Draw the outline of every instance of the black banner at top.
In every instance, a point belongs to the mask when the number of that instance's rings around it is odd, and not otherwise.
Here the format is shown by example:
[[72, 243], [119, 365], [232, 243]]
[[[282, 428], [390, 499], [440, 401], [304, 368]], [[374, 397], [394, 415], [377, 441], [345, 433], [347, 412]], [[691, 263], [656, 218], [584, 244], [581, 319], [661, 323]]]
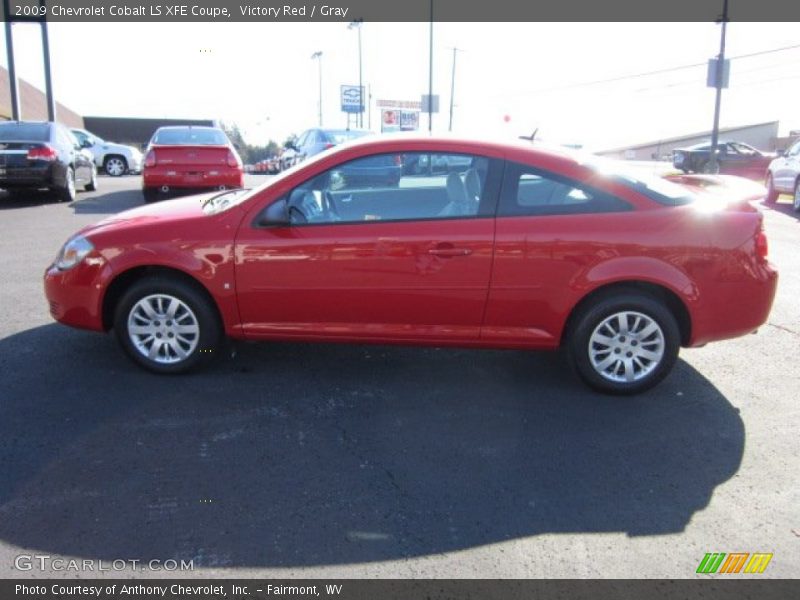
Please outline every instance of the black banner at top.
[[[723, 8], [723, 0], [331, 0], [323, 3], [312, 0], [176, 0], [170, 2], [147, 0], [3, 0], [9, 13], [3, 18], [22, 21], [44, 19], [55, 22], [318, 22], [346, 22], [358, 19], [375, 22], [407, 22], [432, 20], [443, 22], [618, 22], [707, 22], [720, 20]], [[789, 22], [800, 21], [800, 2], [788, 0], [729, 0], [729, 21]]]

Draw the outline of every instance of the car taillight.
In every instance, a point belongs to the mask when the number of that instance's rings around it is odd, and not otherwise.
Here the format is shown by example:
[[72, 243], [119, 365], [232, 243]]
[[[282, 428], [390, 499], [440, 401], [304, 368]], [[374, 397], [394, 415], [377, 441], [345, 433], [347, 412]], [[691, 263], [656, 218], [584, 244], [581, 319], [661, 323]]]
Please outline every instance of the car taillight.
[[230, 167], [238, 167], [242, 165], [238, 157], [232, 150], [228, 150], [227, 161], [227, 165]]
[[58, 159], [58, 154], [56, 150], [49, 146], [43, 146], [39, 147], [35, 147], [28, 150], [27, 157], [28, 160], [54, 161]]
[[760, 258], [765, 260], [768, 255], [768, 242], [766, 234], [762, 229], [756, 235], [755, 242], [755, 246], [757, 254]]
[[156, 167], [156, 156], [154, 150], [150, 150], [147, 154], [144, 163], [144, 167]]

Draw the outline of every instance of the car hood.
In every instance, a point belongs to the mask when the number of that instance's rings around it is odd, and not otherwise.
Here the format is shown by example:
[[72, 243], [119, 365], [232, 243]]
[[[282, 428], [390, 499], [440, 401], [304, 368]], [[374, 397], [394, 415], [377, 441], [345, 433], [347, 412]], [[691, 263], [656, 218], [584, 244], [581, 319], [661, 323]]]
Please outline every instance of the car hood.
[[105, 143], [99, 144], [99, 148], [107, 152], [116, 152], [121, 154], [130, 155], [141, 154], [139, 150], [134, 147], [126, 145], [119, 144], [111, 142], [103, 142]]
[[170, 200], [149, 204], [125, 211], [106, 218], [96, 223], [83, 228], [79, 233], [90, 237], [97, 234], [126, 229], [142, 227], [157, 223], [161, 224], [170, 223], [177, 225], [194, 219], [203, 218], [207, 216], [202, 209], [202, 203], [211, 196], [220, 193], [216, 192]]

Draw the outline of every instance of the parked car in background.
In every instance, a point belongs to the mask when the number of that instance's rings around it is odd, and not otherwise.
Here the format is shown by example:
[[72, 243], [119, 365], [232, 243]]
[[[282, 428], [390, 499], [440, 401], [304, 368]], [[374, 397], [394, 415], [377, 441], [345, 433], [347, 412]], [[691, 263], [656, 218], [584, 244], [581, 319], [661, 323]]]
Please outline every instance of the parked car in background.
[[768, 167], [765, 184], [767, 188], [766, 201], [772, 203], [776, 202], [781, 193], [793, 194], [793, 207], [796, 212], [800, 212], [800, 140], [798, 140], [786, 151], [780, 156], [771, 161]]
[[[729, 141], [719, 141], [717, 152], [718, 173], [737, 175], [762, 181], [767, 167], [775, 155], [771, 153], [765, 153], [741, 142]], [[673, 165], [684, 172], [711, 173], [711, 145], [709, 141], [673, 151]]]
[[[138, 365], [158, 373], [184, 372], [217, 355], [223, 336], [252, 340], [299, 340], [553, 350], [563, 346], [580, 378], [597, 390], [625, 394], [640, 392], [662, 381], [675, 364], [680, 346], [698, 346], [751, 333], [767, 320], [777, 285], [777, 273], [767, 259], [767, 242], [760, 212], [748, 203], [721, 204], [656, 176], [626, 172], [616, 163], [532, 145], [417, 136], [365, 139], [318, 156], [252, 190], [239, 190], [133, 209], [82, 229], [68, 240], [46, 272], [44, 285], [53, 318], [72, 326], [101, 331], [113, 329], [123, 349]], [[377, 157], [416, 154], [469, 157], [465, 171], [421, 177], [397, 188], [337, 187], [337, 173], [357, 170]]]
[[160, 127], [155, 133], [148, 146], [143, 169], [143, 193], [147, 202], [155, 200], [177, 190], [186, 191], [195, 191], [213, 189], [224, 190], [230, 188], [242, 188], [244, 183], [244, 175], [242, 162], [235, 148], [223, 130], [212, 127], [178, 126]]
[[92, 155], [81, 147], [69, 129], [57, 123], [34, 121], [0, 121], [0, 187], [13, 195], [27, 190], [48, 189], [58, 201], [73, 201], [76, 196], [76, 187], [81, 186], [90, 191], [97, 190], [97, 174]]
[[300, 162], [309, 158], [325, 150], [345, 142], [360, 138], [365, 136], [372, 135], [372, 132], [363, 130], [329, 129], [317, 128], [306, 130], [301, 134], [290, 148], [295, 151], [297, 158], [295, 162]]
[[107, 174], [116, 177], [129, 173], [137, 173], [141, 171], [142, 165], [142, 153], [135, 147], [106, 141], [86, 130], [73, 128], [71, 130], [82, 147], [90, 151], [93, 155], [96, 166]]

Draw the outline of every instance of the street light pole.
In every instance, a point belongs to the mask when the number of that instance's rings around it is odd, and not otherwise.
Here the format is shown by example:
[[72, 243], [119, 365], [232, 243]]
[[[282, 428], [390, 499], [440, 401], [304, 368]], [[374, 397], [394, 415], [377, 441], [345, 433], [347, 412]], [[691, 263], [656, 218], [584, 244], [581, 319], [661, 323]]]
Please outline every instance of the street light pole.
[[358, 46], [359, 68], [359, 114], [358, 127], [363, 129], [364, 96], [363, 89], [362, 54], [361, 31], [361, 27], [363, 23], [363, 18], [359, 18], [351, 22], [348, 27], [350, 29], [357, 29], [358, 33]]
[[719, 171], [717, 151], [719, 136], [719, 124], [725, 56], [726, 27], [728, 19], [728, 0], [723, 0], [722, 27], [720, 45], [720, 51], [717, 58], [715, 84], [716, 90], [714, 120], [712, 132], [711, 149], [711, 153], [709, 163], [709, 172], [714, 173]]
[[452, 67], [451, 88], [450, 103], [449, 122], [449, 126], [448, 131], [452, 131], [453, 122], [454, 102], [454, 88], [455, 84], [456, 64], [457, 52], [461, 50], [456, 47], [453, 47], [453, 60]]
[[318, 60], [319, 78], [319, 126], [322, 127], [323, 126], [322, 95], [322, 70], [321, 63], [322, 51], [317, 51], [312, 54], [311, 58]]

